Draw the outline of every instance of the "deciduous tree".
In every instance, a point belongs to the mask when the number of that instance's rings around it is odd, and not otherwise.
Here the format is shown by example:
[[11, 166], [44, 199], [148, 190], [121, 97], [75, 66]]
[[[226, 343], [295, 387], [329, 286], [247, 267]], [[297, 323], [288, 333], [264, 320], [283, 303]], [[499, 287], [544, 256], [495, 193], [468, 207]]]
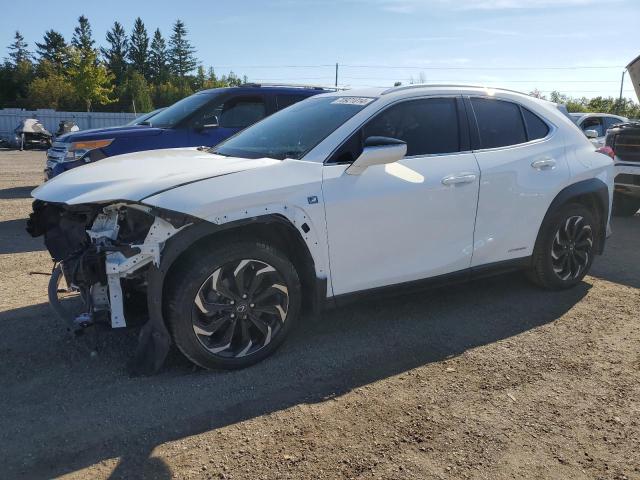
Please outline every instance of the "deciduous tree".
[[85, 104], [87, 111], [91, 111], [92, 106], [96, 104], [102, 105], [111, 103], [116, 100], [112, 97], [114, 89], [113, 80], [113, 75], [106, 68], [106, 67], [98, 62], [94, 50], [88, 51], [83, 55], [78, 50], [72, 49], [71, 64], [69, 71], [69, 77], [77, 95]]

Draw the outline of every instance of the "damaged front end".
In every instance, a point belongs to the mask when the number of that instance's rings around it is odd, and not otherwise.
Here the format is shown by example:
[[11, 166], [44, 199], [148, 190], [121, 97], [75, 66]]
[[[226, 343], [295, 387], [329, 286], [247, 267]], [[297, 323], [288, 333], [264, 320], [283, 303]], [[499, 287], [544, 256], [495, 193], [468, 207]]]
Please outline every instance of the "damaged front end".
[[137, 373], [149, 373], [162, 365], [170, 344], [169, 336], [163, 321], [150, 322], [147, 306], [150, 271], [158, 271], [165, 242], [184, 228], [197, 221], [193, 217], [136, 203], [121, 202], [106, 204], [69, 205], [35, 200], [26, 231], [35, 237], [44, 236], [44, 242], [56, 265], [52, 279], [54, 283], [63, 275], [67, 286], [77, 292], [81, 305], [80, 311], [71, 313], [60, 304], [57, 285], [49, 285], [49, 300], [55, 312], [77, 330], [98, 324], [105, 324], [114, 329], [144, 323], [135, 357], [137, 365], [131, 365]]

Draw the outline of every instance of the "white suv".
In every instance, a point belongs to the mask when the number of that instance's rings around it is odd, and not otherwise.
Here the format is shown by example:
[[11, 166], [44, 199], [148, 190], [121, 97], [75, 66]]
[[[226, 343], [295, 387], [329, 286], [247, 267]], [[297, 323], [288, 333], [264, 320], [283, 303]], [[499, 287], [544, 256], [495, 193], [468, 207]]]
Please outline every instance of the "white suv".
[[146, 298], [146, 310], [134, 366], [142, 372], [159, 368], [172, 340], [189, 359], [204, 367], [239, 368], [255, 363], [273, 352], [297, 322], [304, 307], [314, 311], [371, 293], [398, 292], [515, 269], [523, 269], [536, 284], [555, 290], [578, 284], [605, 246], [613, 186], [612, 158], [599, 153], [557, 106], [516, 92], [461, 86], [412, 86], [322, 94], [301, 102], [259, 122], [214, 148], [155, 150], [114, 157], [70, 171], [37, 188], [29, 229], [33, 236], [42, 235], [54, 259], [63, 265], [52, 278], [52, 301], [57, 311], [64, 311], [55, 295], [62, 273], [85, 307], [74, 321], [82, 326], [102, 321], [119, 328], [133, 322], [136, 298]]

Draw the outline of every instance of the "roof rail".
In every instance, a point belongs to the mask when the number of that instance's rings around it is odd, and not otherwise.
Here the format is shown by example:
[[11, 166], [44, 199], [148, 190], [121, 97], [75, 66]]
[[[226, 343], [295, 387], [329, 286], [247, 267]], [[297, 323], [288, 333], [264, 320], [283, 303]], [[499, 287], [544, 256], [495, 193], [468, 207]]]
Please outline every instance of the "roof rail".
[[240, 87], [288, 87], [305, 89], [326, 90], [335, 90], [339, 89], [339, 87], [315, 85], [280, 83], [251, 82], [240, 85]]
[[458, 84], [438, 84], [423, 83], [419, 84], [413, 84], [404, 86], [392, 87], [385, 90], [380, 95], [385, 95], [389, 93], [406, 90], [413, 89], [428, 87], [455, 87], [478, 88], [505, 91], [515, 93], [526, 95], [526, 93], [520, 91], [507, 89], [499, 87], [493, 87], [486, 85]]

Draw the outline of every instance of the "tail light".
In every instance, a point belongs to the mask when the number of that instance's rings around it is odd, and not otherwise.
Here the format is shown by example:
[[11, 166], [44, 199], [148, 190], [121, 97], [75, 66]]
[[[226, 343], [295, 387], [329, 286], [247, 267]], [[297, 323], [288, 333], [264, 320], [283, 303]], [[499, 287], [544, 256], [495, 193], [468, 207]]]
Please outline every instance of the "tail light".
[[595, 151], [606, 155], [613, 159], [615, 158], [615, 153], [612, 147], [608, 146], [604, 146], [599, 148]]

